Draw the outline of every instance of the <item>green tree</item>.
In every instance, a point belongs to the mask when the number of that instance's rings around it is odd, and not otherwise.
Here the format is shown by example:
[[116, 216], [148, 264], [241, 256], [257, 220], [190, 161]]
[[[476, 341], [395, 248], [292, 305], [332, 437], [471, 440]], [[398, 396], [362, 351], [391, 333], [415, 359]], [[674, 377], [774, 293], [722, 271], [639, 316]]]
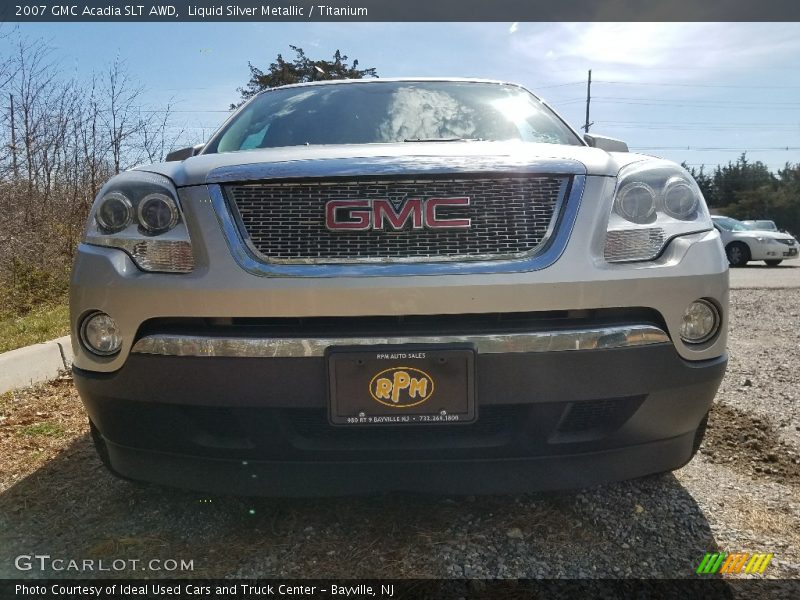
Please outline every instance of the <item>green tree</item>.
[[716, 167], [712, 175], [705, 173], [703, 166], [699, 170], [682, 163], [696, 180], [709, 206], [718, 209], [726, 215], [740, 219], [767, 219], [774, 220], [779, 228], [788, 230], [796, 235], [800, 233], [800, 164], [786, 163], [783, 169], [778, 170], [777, 175], [771, 172], [766, 165], [758, 161], [752, 162], [747, 160], [746, 154], [742, 154], [736, 161]]
[[734, 194], [736, 201], [730, 205], [728, 211], [731, 216], [742, 219], [770, 219], [775, 221], [779, 228], [788, 230], [796, 234], [800, 234], [800, 165], [791, 165], [787, 163], [784, 169], [778, 171], [778, 176], [772, 185], [764, 185], [754, 190], [739, 191]]
[[704, 165], [701, 165], [699, 169], [691, 168], [684, 162], [681, 164], [690, 174], [695, 180], [709, 206], [716, 206], [716, 197], [713, 182], [713, 178], [704, 172]]
[[752, 163], [747, 160], [745, 152], [733, 163], [729, 161], [728, 166], [717, 166], [713, 176], [714, 202], [711, 206], [718, 207], [724, 207], [737, 202], [741, 199], [741, 195], [747, 192], [754, 192], [760, 189], [765, 192], [769, 188], [775, 186], [776, 178], [762, 162], [758, 161]]
[[[344, 55], [337, 48], [331, 60], [309, 58], [302, 49], [293, 45], [289, 45], [296, 55], [294, 60], [286, 61], [280, 53], [266, 72], [249, 62], [250, 79], [246, 85], [237, 89], [241, 96], [241, 103], [263, 90], [284, 85], [314, 81], [338, 79], [359, 79], [367, 77], [378, 77], [376, 68], [359, 69], [359, 60], [353, 60], [352, 64], [348, 64], [348, 56]], [[239, 105], [230, 105], [234, 108]]]

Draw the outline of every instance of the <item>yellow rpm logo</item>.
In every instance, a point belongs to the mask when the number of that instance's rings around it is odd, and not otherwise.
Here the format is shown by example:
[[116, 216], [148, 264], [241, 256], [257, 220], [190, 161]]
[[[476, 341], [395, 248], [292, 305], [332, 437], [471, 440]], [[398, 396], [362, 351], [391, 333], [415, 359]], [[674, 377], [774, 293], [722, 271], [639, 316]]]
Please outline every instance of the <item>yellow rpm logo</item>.
[[394, 367], [380, 372], [373, 377], [369, 385], [370, 394], [378, 403], [395, 408], [408, 408], [422, 404], [432, 396], [435, 387], [433, 378], [422, 370], [410, 367]]

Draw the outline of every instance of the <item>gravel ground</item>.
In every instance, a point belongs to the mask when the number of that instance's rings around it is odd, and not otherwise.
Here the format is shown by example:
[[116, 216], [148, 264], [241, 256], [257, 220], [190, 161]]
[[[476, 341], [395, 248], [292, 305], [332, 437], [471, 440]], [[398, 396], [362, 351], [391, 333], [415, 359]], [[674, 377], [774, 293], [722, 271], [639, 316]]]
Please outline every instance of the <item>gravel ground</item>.
[[[690, 577], [706, 551], [774, 552], [766, 577], [800, 578], [800, 422], [797, 399], [800, 394], [800, 318], [795, 289], [736, 289], [732, 291], [732, 317], [729, 370], [716, 401], [706, 441], [694, 461], [676, 473], [564, 493], [459, 498], [402, 494], [344, 499], [286, 500], [212, 497], [149, 486], [136, 486], [109, 476], [95, 457], [77, 397], [69, 378], [0, 397], [0, 573], [0, 577], [75, 575], [49, 571], [20, 573], [13, 568], [14, 556], [39, 553], [63, 558], [191, 559], [195, 568], [191, 572], [123, 571], [119, 575], [222, 577], [472, 577], [493, 578], [561, 577]], [[783, 276], [800, 285], [800, 267]], [[754, 276], [735, 270], [731, 279]]]

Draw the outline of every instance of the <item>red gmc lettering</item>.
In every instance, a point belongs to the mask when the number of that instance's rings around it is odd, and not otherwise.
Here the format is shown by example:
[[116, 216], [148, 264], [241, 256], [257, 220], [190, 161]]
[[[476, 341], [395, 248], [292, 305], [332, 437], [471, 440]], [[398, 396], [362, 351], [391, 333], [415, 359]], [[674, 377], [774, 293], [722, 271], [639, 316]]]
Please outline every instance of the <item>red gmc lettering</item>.
[[396, 212], [393, 205], [387, 200], [383, 199], [377, 199], [372, 201], [374, 216], [374, 229], [381, 230], [384, 228], [384, 219], [389, 220], [389, 225], [395, 230], [401, 230], [410, 217], [412, 217], [412, 227], [420, 230], [423, 226], [423, 220], [422, 199], [408, 199], [401, 208], [400, 213]]
[[[343, 230], [354, 230], [361, 231], [371, 229], [371, 217], [372, 211], [369, 209], [370, 205], [370, 200], [334, 200], [326, 203], [326, 226], [328, 229]], [[340, 212], [344, 213], [346, 220], [340, 220]], [[354, 210], [359, 207], [365, 207], [366, 209], [358, 210]]]
[[465, 229], [471, 226], [471, 218], [451, 219], [438, 219], [436, 215], [436, 208], [439, 206], [470, 206], [470, 197], [457, 197], [455, 198], [432, 198], [428, 200], [426, 204], [425, 217], [426, 225], [431, 228]]
[[331, 200], [326, 205], [325, 221], [327, 229], [334, 230], [365, 231], [370, 229], [383, 230], [388, 221], [388, 227], [396, 231], [402, 230], [410, 220], [413, 229], [468, 229], [471, 225], [471, 218], [441, 218], [437, 216], [437, 208], [443, 206], [466, 207], [470, 206], [470, 197], [456, 197], [452, 198], [431, 198], [426, 201], [419, 198], [408, 198], [398, 211], [388, 199], [360, 200]]

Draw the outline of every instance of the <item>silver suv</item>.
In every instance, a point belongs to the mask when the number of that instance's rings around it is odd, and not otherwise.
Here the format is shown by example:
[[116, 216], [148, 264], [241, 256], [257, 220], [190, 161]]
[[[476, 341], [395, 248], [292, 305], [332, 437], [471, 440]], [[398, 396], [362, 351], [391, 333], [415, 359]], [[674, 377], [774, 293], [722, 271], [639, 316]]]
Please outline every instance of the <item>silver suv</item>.
[[380, 80], [302, 84], [265, 91], [238, 109], [204, 147], [187, 150], [112, 178], [97, 195], [74, 267], [71, 294], [74, 375], [100, 456], [112, 471], [127, 478], [226, 493], [284, 495], [342, 494], [397, 489], [453, 493], [512, 492], [582, 486], [677, 469], [697, 452], [714, 395], [726, 369], [728, 269], [720, 239], [694, 180], [675, 163], [627, 152], [624, 142], [598, 136], [580, 136], [541, 100], [516, 84], [474, 80]]

